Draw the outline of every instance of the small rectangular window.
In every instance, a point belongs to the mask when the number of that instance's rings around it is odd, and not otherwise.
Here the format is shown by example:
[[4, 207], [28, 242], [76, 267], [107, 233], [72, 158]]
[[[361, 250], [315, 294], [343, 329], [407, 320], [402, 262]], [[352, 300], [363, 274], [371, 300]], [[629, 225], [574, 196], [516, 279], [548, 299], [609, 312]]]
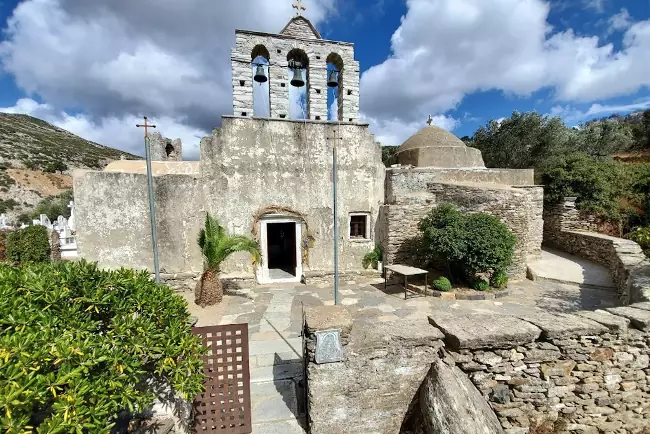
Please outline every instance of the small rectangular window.
[[245, 80], [240, 80], [240, 86], [243, 86], [241, 87], [245, 86]]
[[350, 216], [350, 239], [368, 239], [368, 226], [369, 215], [365, 214], [354, 214]]
[[316, 91], [316, 94], [320, 94], [321, 92], [321, 90], [319, 89], [314, 90]]

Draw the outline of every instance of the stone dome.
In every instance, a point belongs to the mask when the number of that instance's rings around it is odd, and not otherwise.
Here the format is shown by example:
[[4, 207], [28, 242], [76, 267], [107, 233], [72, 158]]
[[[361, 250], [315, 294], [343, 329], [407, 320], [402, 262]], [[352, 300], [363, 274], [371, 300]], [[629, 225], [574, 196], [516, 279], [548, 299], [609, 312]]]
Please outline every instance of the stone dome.
[[404, 142], [397, 150], [397, 156], [399, 164], [420, 167], [447, 168], [485, 168], [481, 153], [478, 149], [468, 147], [458, 137], [438, 126], [430, 125], [417, 132]]

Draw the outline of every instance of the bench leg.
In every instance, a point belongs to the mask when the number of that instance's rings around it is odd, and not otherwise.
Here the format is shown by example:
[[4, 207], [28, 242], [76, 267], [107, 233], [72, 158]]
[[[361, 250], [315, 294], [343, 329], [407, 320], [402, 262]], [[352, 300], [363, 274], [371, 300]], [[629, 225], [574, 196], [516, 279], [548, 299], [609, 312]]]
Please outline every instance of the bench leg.
[[404, 297], [405, 301], [407, 299], [408, 285], [408, 276], [405, 275], [405, 290]]

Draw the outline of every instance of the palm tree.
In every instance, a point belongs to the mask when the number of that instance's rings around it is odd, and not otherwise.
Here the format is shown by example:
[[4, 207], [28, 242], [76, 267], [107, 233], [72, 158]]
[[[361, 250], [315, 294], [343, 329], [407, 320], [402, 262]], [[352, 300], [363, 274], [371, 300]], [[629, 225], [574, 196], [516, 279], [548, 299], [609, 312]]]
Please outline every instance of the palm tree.
[[232, 253], [243, 251], [249, 252], [253, 257], [254, 261], [258, 262], [261, 256], [259, 246], [257, 242], [245, 236], [230, 236], [226, 234], [225, 228], [221, 226], [218, 220], [207, 213], [205, 221], [205, 226], [200, 232], [198, 238], [198, 244], [201, 249], [204, 259], [204, 271], [197, 286], [194, 302], [202, 307], [221, 302], [223, 295], [223, 287], [218, 275], [221, 263], [227, 259]]

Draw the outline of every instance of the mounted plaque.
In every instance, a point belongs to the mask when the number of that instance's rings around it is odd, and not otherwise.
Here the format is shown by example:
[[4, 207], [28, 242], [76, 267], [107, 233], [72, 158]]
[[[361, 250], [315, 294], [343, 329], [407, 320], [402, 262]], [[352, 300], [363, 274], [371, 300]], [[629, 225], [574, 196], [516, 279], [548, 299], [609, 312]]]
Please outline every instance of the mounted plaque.
[[316, 343], [315, 362], [318, 364], [334, 363], [343, 361], [343, 351], [340, 340], [340, 331], [338, 330], [333, 330], [319, 331], [315, 332], [316, 338]]

